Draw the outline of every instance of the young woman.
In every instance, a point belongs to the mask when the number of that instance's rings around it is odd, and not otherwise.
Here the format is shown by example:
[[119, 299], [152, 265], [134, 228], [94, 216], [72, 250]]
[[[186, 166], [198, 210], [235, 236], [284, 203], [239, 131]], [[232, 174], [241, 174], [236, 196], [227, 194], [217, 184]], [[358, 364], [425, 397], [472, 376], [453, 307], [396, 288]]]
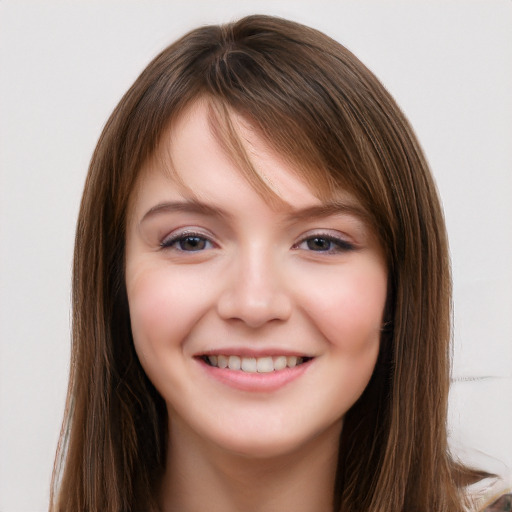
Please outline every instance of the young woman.
[[477, 476], [451, 460], [446, 439], [446, 414], [449, 383], [450, 273], [443, 217], [432, 176], [406, 118], [377, 79], [347, 49], [313, 29], [272, 17], [251, 16], [229, 25], [204, 27], [190, 32], [153, 60], [122, 99], [104, 129], [90, 165], [77, 228], [73, 288], [73, 359], [66, 414], [54, 477], [52, 511], [341, 511], [463, 511], [470, 505], [465, 487]]

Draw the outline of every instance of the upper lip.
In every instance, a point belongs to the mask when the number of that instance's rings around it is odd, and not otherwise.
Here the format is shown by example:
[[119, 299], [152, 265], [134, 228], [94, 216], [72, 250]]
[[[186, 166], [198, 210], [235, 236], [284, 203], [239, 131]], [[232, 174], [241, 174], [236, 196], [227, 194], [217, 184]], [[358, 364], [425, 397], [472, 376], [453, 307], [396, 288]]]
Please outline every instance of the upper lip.
[[216, 355], [234, 356], [258, 358], [277, 356], [294, 356], [306, 358], [311, 358], [315, 356], [309, 353], [283, 348], [268, 348], [254, 349], [246, 347], [225, 347], [227, 348], [212, 349], [202, 352], [195, 353], [195, 357], [200, 357]]

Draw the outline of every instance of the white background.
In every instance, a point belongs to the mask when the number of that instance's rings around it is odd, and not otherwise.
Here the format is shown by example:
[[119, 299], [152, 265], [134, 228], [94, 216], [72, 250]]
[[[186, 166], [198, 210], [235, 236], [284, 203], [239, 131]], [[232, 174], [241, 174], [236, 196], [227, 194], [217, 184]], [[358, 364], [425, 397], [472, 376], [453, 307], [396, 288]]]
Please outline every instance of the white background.
[[32, 3], [0, 0], [0, 512], [42, 511], [47, 508], [50, 474], [64, 406], [69, 357], [70, 275], [75, 220], [88, 162], [103, 125], [118, 100], [153, 56], [181, 34], [199, 24], [229, 21], [242, 15], [257, 12], [284, 16], [317, 27], [347, 46], [371, 68], [395, 96], [415, 128], [435, 174], [445, 208], [454, 267], [455, 311], [454, 382], [450, 410], [450, 430], [462, 444], [481, 450], [512, 466], [512, 97], [512, 1], [448, 1], [259, 1], [120, 2], [106, 1]]

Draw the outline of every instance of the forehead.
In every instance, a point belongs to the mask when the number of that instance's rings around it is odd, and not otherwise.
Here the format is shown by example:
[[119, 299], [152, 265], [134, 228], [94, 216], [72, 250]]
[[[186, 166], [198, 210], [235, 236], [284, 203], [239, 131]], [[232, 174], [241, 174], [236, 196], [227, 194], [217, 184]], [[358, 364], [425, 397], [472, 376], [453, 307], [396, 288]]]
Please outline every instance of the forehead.
[[171, 185], [174, 192], [184, 197], [203, 202], [212, 198], [215, 192], [231, 193], [234, 198], [239, 190], [250, 185], [261, 198], [276, 210], [293, 210], [299, 208], [337, 204], [344, 205], [359, 211], [360, 217], [366, 214], [354, 195], [338, 187], [329, 189], [324, 182], [311, 184], [311, 180], [301, 172], [295, 164], [271, 147], [247, 119], [233, 112], [229, 112], [228, 118], [205, 98], [193, 103], [175, 120], [163, 135], [157, 149], [140, 173], [134, 196], [138, 197], [144, 189], [144, 196], [152, 195], [156, 197]]

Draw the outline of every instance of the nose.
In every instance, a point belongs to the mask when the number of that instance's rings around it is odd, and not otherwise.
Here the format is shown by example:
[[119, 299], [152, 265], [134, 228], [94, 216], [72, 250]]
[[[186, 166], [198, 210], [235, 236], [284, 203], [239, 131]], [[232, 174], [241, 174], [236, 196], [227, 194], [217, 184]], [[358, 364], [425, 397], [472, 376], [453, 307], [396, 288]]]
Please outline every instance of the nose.
[[241, 256], [231, 265], [228, 274], [218, 301], [217, 308], [219, 316], [226, 320], [237, 320], [252, 328], [257, 328], [273, 321], [285, 321], [290, 317], [292, 310], [292, 302], [286, 282], [286, 278], [268, 251], [253, 251], [252, 253]]

